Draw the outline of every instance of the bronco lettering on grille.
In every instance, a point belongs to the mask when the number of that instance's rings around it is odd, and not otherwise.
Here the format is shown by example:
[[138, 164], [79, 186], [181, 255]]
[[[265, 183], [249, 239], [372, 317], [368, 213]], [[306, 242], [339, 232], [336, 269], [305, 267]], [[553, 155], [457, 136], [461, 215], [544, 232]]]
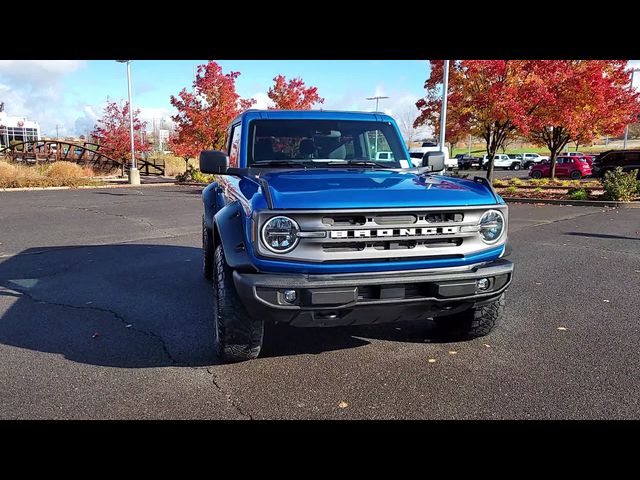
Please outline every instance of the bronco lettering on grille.
[[452, 226], [450, 227], [407, 228], [387, 229], [363, 230], [334, 230], [330, 232], [330, 238], [336, 239], [357, 238], [374, 238], [395, 237], [418, 236], [423, 236], [449, 234], [454, 234], [459, 232], [459, 226]]

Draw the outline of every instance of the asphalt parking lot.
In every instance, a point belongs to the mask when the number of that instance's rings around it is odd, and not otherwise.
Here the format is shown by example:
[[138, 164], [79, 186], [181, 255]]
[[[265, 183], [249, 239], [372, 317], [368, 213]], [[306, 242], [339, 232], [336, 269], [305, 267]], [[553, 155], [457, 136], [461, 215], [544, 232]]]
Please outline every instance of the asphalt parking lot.
[[281, 326], [269, 329], [262, 358], [235, 365], [219, 365], [211, 350], [213, 297], [211, 287], [200, 274], [200, 193], [197, 187], [153, 186], [136, 188], [17, 192], [0, 193], [0, 419], [87, 419], [182, 418], [229, 419], [640, 419], [640, 321], [640, 210], [558, 206], [511, 205], [510, 232], [516, 269], [513, 283], [507, 294], [507, 319], [488, 337], [460, 343], [444, 343], [435, 336], [431, 324], [406, 324], [356, 328], [298, 329]]

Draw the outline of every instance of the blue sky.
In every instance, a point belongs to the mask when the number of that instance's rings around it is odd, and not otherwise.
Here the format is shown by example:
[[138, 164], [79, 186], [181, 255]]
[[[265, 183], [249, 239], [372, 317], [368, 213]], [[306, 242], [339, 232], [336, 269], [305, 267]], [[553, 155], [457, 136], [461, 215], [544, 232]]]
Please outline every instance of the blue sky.
[[[374, 108], [374, 103], [364, 98], [376, 95], [386, 95], [392, 98], [380, 101], [380, 109], [392, 115], [402, 125], [402, 117], [416, 117], [415, 101], [423, 95], [423, 85], [430, 72], [427, 60], [342, 60], [326, 61], [292, 60], [225, 60], [219, 62], [224, 72], [241, 71], [236, 83], [237, 90], [243, 98], [256, 98], [258, 108], [267, 107], [266, 93], [277, 74], [284, 74], [287, 78], [300, 77], [308, 84], [318, 87], [319, 94], [325, 98], [324, 109], [370, 110]], [[55, 135], [57, 124], [61, 136], [87, 134], [101, 115], [107, 98], [118, 101], [127, 99], [126, 66], [115, 61], [37, 60], [20, 61], [0, 59], [0, 102], [5, 102], [5, 111], [12, 116], [23, 116], [39, 122], [43, 135]], [[185, 61], [133, 61], [132, 66], [133, 105], [141, 110], [141, 116], [149, 122], [154, 118], [166, 118], [175, 113], [169, 102], [169, 96], [192, 84], [194, 66], [207, 62], [203, 60]], [[640, 68], [640, 60], [630, 61], [630, 67]], [[633, 84], [640, 88], [640, 73]]]
[[[127, 99], [126, 66], [114, 61], [0, 61], [0, 100], [5, 102], [8, 115], [23, 116], [41, 123], [42, 134], [54, 134], [57, 124], [61, 135], [87, 134], [102, 111], [107, 98], [117, 101]], [[266, 93], [277, 74], [284, 74], [287, 78], [300, 77], [309, 85], [317, 86], [320, 95], [326, 99], [323, 108], [366, 110], [373, 109], [375, 103], [364, 98], [376, 95], [386, 95], [392, 98], [380, 101], [380, 109], [395, 116], [418, 113], [413, 103], [423, 95], [423, 85], [430, 72], [427, 60], [319, 61], [222, 60], [218, 62], [226, 73], [230, 71], [241, 71], [236, 83], [238, 93], [244, 98], [256, 98], [258, 108], [267, 106]], [[145, 119], [168, 117], [174, 113], [169, 101], [169, 96], [192, 84], [194, 65], [207, 63], [203, 60], [189, 61], [132, 61], [133, 103]]]

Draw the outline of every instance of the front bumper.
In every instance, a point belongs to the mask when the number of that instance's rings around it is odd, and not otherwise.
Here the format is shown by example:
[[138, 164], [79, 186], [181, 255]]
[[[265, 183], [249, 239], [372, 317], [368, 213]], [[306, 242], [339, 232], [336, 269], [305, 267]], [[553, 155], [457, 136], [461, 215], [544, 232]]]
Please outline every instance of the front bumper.
[[[324, 326], [383, 323], [404, 320], [417, 320], [452, 314], [476, 305], [493, 301], [506, 290], [512, 280], [513, 264], [504, 258], [472, 267], [417, 271], [407, 271], [361, 274], [310, 275], [306, 274], [247, 274], [234, 271], [233, 277], [237, 292], [246, 308], [255, 318], [288, 323], [298, 326]], [[283, 290], [295, 290], [296, 298], [291, 302], [285, 301]], [[477, 280], [487, 278], [490, 286], [484, 290], [478, 289]]]

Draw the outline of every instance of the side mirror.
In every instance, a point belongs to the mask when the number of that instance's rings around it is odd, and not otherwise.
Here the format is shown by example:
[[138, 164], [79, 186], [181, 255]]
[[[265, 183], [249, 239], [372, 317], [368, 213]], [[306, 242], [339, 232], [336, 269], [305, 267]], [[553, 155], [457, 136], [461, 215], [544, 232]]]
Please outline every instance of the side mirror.
[[204, 173], [211, 174], [225, 174], [229, 166], [229, 159], [225, 152], [213, 150], [209, 150], [200, 152], [199, 159], [200, 172]]
[[444, 153], [440, 151], [436, 152], [426, 152], [423, 157], [422, 162], [422, 167], [430, 167], [430, 171], [440, 171], [444, 170], [445, 166], [444, 159]]

